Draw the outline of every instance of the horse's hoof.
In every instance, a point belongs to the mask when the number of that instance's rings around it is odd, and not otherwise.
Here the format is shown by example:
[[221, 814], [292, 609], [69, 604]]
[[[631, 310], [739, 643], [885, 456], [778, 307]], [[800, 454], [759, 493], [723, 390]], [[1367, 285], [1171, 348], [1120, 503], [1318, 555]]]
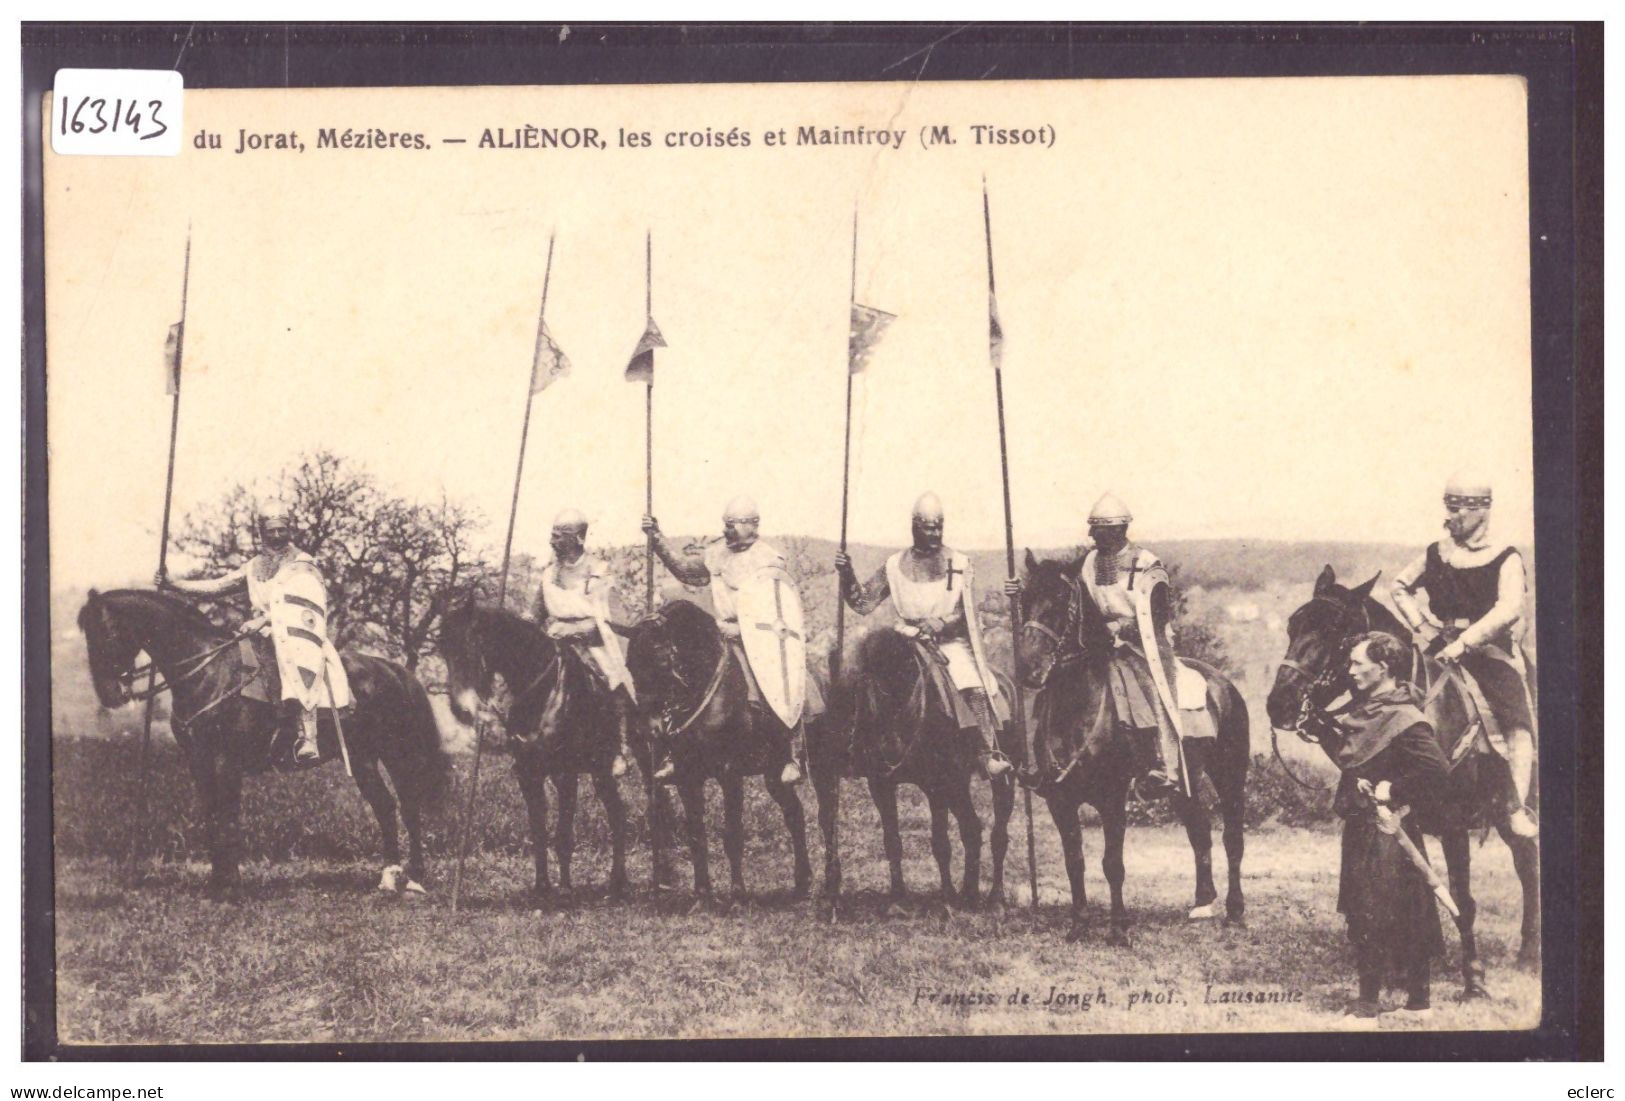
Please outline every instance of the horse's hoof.
[[1469, 980], [1457, 998], [1460, 1002], [1467, 1002], [1485, 1000], [1489, 1000], [1493, 997], [1481, 980]]
[[1218, 903], [1214, 901], [1206, 904], [1194, 906], [1187, 914], [1187, 920], [1193, 922], [1208, 920], [1218, 917]]
[[897, 919], [906, 918], [912, 916], [912, 911], [905, 896], [893, 895], [889, 901], [883, 913], [885, 917]]
[[1107, 937], [1107, 942], [1109, 946], [1124, 948], [1130, 947], [1130, 939], [1126, 924], [1114, 923], [1111, 927]]
[[1087, 926], [1082, 923], [1074, 922], [1069, 927], [1065, 935], [1064, 939], [1066, 943], [1073, 944], [1079, 943], [1086, 939], [1087, 935]]
[[1007, 901], [1002, 890], [996, 889], [991, 891], [983, 901], [982, 906], [984, 912], [1001, 915], [1007, 911]]
[[377, 887], [379, 892], [394, 893], [402, 891], [403, 883], [408, 878], [402, 866], [397, 864], [392, 864], [383, 869]]
[[1541, 952], [1538, 940], [1533, 943], [1526, 943], [1521, 946], [1516, 958], [1517, 965], [1521, 967], [1539, 967], [1541, 960]]
[[706, 912], [713, 905], [713, 899], [708, 895], [700, 895], [687, 910], [687, 916], [694, 917]]
[[1227, 914], [1223, 923], [1226, 928], [1240, 930], [1246, 930], [1247, 924], [1244, 915], [1239, 913], [1235, 914]]
[[624, 879], [612, 879], [607, 890], [607, 899], [611, 901], [621, 901], [625, 899], [629, 891], [629, 883]]

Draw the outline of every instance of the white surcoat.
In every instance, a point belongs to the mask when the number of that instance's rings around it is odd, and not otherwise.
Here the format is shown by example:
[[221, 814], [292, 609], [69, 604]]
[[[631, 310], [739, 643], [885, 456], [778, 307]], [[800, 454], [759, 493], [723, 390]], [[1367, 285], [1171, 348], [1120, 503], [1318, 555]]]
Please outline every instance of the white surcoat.
[[590, 558], [566, 572], [564, 565], [553, 560], [542, 569], [542, 591], [544, 607], [549, 618], [569, 622], [592, 621], [598, 627], [599, 643], [585, 648], [596, 666], [603, 674], [611, 690], [623, 687], [635, 702], [635, 689], [627, 667], [620, 637], [613, 630], [610, 623], [610, 595], [612, 586], [607, 565], [600, 559]]
[[943, 552], [950, 564], [943, 577], [932, 580], [915, 580], [906, 575], [902, 563], [909, 550], [899, 551], [888, 558], [885, 568], [890, 599], [900, 620], [911, 626], [930, 618], [946, 620], [955, 619], [962, 607], [967, 637], [940, 640], [938, 647], [947, 661], [950, 678], [958, 690], [984, 690], [991, 698], [998, 695], [996, 680], [989, 673], [983, 650], [970, 563], [966, 555], [945, 548]]

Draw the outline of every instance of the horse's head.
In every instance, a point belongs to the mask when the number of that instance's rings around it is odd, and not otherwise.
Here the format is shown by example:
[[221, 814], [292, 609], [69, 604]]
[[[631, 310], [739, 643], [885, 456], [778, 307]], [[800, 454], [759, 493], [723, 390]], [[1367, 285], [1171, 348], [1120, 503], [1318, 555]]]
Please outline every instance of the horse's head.
[[128, 675], [142, 646], [118, 613], [115, 602], [92, 588], [76, 620], [85, 637], [92, 680], [100, 704], [106, 708], [118, 708], [129, 702], [132, 697], [132, 688]]
[[641, 701], [654, 704], [681, 699], [690, 692], [704, 689], [721, 654], [722, 642], [714, 618], [698, 606], [686, 600], [675, 600], [641, 619], [631, 631], [627, 648], [627, 664]]
[[1091, 602], [1082, 598], [1080, 576], [1081, 558], [1062, 560], [1038, 560], [1029, 549], [1025, 556], [1023, 603], [1024, 620], [1015, 642], [1026, 688], [1037, 688], [1043, 685], [1060, 657], [1071, 652], [1086, 655], [1100, 653], [1106, 634], [1104, 622]]
[[444, 615], [440, 629], [439, 650], [447, 670], [450, 709], [460, 722], [467, 724], [475, 722], [480, 704], [491, 697], [496, 668], [486, 652], [493, 640], [487, 629], [496, 610], [478, 605], [471, 600]]
[[1319, 706], [1347, 690], [1346, 654], [1350, 640], [1373, 627], [1371, 592], [1381, 572], [1353, 589], [1338, 583], [1333, 568], [1328, 564], [1316, 580], [1312, 598], [1293, 612], [1288, 621], [1288, 645], [1265, 705], [1272, 724], [1278, 729], [1291, 730], [1298, 728], [1306, 706]]

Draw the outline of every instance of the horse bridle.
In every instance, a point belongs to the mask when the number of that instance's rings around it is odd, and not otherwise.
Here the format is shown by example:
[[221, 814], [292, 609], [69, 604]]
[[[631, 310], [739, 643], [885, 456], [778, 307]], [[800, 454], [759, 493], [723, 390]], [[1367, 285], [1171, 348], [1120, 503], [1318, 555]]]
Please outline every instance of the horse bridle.
[[[1082, 659], [1083, 653], [1081, 646], [1075, 650], [1068, 651], [1066, 638], [1062, 633], [1034, 618], [1024, 618], [1022, 625], [1022, 634], [1026, 635], [1031, 632], [1049, 640], [1054, 646], [1045, 655], [1045, 666], [1035, 682], [1041, 689], [1056, 669], [1072, 664]], [[1069, 590], [1067, 614], [1067, 619], [1071, 621], [1074, 602], [1081, 600], [1081, 582], [1066, 581]]]
[[[221, 643], [180, 659], [176, 663], [179, 668], [172, 674], [165, 674], [162, 681], [156, 680], [155, 661], [149, 660], [113, 674], [114, 679], [123, 689], [126, 702], [144, 702], [169, 692], [202, 673], [224, 652], [252, 634], [252, 630], [241, 630]], [[246, 681], [229, 689], [186, 717], [171, 716], [172, 725], [186, 726], [243, 690], [250, 682]], [[107, 616], [103, 608], [97, 607], [97, 613], [106, 632], [121, 641], [130, 641], [136, 649], [146, 649], [148, 644], [138, 639], [126, 640]], [[148, 688], [137, 688], [136, 682], [149, 674], [154, 679]]]
[[[1293, 729], [1305, 741], [1318, 743], [1318, 738], [1304, 730], [1304, 725], [1316, 706], [1315, 700], [1321, 692], [1332, 687], [1339, 674], [1337, 657], [1346, 652], [1348, 642], [1359, 634], [1371, 632], [1370, 610], [1363, 601], [1358, 605], [1364, 624], [1359, 629], [1343, 631], [1336, 647], [1330, 648], [1323, 669], [1315, 670], [1288, 656], [1283, 656], [1278, 665], [1294, 672], [1305, 684], [1300, 694], [1299, 713]], [[1342, 602], [1327, 596], [1314, 596], [1306, 607], [1319, 603], [1330, 605], [1336, 610], [1341, 625], [1346, 620], [1349, 610]]]

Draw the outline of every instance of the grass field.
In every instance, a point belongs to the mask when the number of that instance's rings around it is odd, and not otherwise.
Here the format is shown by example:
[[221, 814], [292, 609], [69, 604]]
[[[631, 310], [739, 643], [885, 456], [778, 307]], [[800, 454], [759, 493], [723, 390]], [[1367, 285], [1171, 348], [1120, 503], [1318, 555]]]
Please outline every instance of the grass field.
[[[755, 896], [691, 910], [685, 857], [676, 893], [650, 892], [648, 849], [640, 842], [631, 855], [634, 892], [623, 904], [604, 898], [607, 858], [599, 807], [585, 797], [578, 813], [577, 895], [563, 910], [534, 912], [519, 899], [531, 875], [504, 761], [488, 783], [486, 843], [470, 863], [462, 913], [449, 912], [446, 845], [435, 846], [436, 890], [417, 903], [375, 893], [378, 866], [359, 801], [338, 772], [254, 781], [245, 804], [251, 853], [241, 897], [229, 903], [208, 900], [189, 828], [180, 825], [173, 859], [152, 862], [141, 887], [120, 887], [117, 860], [83, 843], [58, 857], [58, 1022], [63, 1040], [80, 1043], [459, 1040], [1121, 1032], [1336, 1029], [1353, 986], [1352, 961], [1335, 908], [1337, 833], [1268, 823], [1250, 834], [1245, 869], [1249, 924], [1240, 929], [1184, 920], [1191, 898], [1191, 861], [1182, 830], [1144, 825], [1129, 834], [1127, 899], [1136, 921], [1127, 950], [1104, 944], [1106, 887], [1099, 869], [1100, 833], [1088, 830], [1090, 900], [1100, 931], [1082, 944], [1064, 944], [1066, 887], [1055, 832], [1038, 804], [1039, 911], [1029, 911], [1019, 806], [1010, 853], [1010, 907], [1001, 912], [950, 912], [921, 892], [902, 913], [887, 910], [877, 816], [860, 784], [846, 784], [842, 828], [848, 898], [839, 924], [829, 925], [816, 903], [791, 900], [788, 851], [777, 809], [756, 789], [747, 809], [747, 881]], [[1435, 985], [1434, 1029], [1515, 1029], [1538, 1022], [1539, 975], [1514, 966], [1519, 896], [1507, 851], [1494, 840], [1474, 853], [1480, 939], [1494, 1000], [1457, 1005], [1453, 934]], [[908, 879], [917, 892], [935, 883], [923, 800], [910, 790], [902, 800]], [[58, 773], [59, 835], [87, 842], [62, 815], [86, 815], [83, 769]], [[713, 874], [726, 867], [713, 829]], [[1249, 992], [1261, 1005], [1217, 1000]], [[1077, 999], [1045, 1005], [1053, 990]]]

